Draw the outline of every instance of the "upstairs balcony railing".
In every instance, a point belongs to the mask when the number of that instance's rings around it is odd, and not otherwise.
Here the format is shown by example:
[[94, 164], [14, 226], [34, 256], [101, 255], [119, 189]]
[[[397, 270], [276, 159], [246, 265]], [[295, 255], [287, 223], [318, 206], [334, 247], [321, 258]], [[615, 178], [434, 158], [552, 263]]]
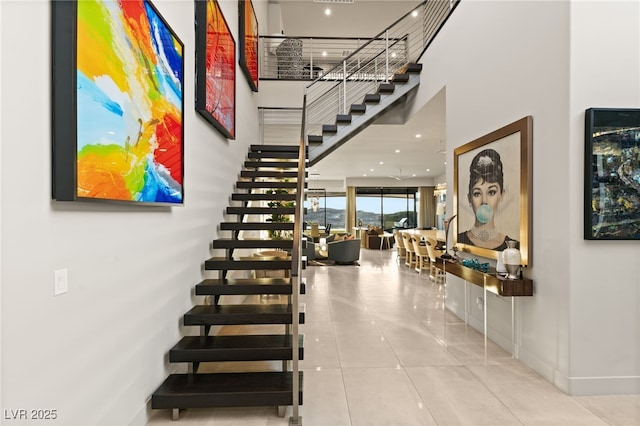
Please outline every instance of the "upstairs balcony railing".
[[[334, 124], [337, 114], [348, 114], [349, 105], [362, 103], [364, 96], [369, 93], [375, 93], [379, 84], [388, 81], [398, 72], [409, 63], [418, 62], [429, 45], [433, 40], [457, 5], [460, 0], [431, 0], [423, 2], [380, 33], [369, 39], [331, 68], [322, 70], [322, 75], [317, 75], [312, 83], [306, 86], [303, 107], [303, 135], [321, 134], [322, 124]], [[315, 69], [310, 61], [310, 70]]]

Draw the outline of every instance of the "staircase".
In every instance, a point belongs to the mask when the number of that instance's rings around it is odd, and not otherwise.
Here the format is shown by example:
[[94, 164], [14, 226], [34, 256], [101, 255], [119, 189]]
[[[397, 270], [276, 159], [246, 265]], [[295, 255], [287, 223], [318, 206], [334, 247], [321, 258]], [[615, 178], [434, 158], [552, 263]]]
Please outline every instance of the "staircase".
[[[298, 405], [302, 404], [302, 372], [298, 372], [298, 360], [303, 359], [303, 336], [298, 333], [298, 324], [303, 324], [305, 316], [298, 303], [298, 294], [304, 294], [304, 283], [299, 282], [299, 258], [301, 237], [299, 229], [288, 239], [241, 238], [245, 231], [293, 232], [296, 221], [286, 222], [265, 221], [252, 223], [244, 219], [251, 215], [294, 215], [299, 218], [298, 206], [278, 206], [283, 202], [300, 204], [298, 176], [304, 181], [304, 156], [299, 155], [299, 146], [283, 145], [252, 145], [236, 188], [242, 191], [232, 194], [231, 200], [241, 202], [242, 206], [228, 206], [227, 215], [236, 215], [237, 221], [220, 223], [220, 231], [230, 231], [231, 237], [213, 240], [213, 248], [225, 250], [226, 256], [210, 258], [203, 263], [206, 271], [218, 271], [219, 278], [205, 279], [195, 286], [195, 295], [209, 297], [210, 303], [195, 306], [184, 315], [183, 322], [185, 326], [200, 326], [200, 334], [196, 336], [185, 336], [169, 352], [169, 363], [187, 363], [188, 373], [170, 375], [152, 395], [152, 409], [172, 409], [174, 420], [178, 419], [180, 409], [192, 408], [254, 406], [275, 406], [282, 417], [286, 406], [293, 406], [292, 424], [298, 424]], [[233, 363], [245, 361], [282, 361], [282, 370], [275, 371], [267, 365], [264, 371], [245, 372], [241, 365], [229, 372], [214, 367], [215, 372], [202, 372], [204, 363]], [[285, 271], [283, 278], [227, 278], [228, 271], [246, 271], [244, 275], [251, 276], [254, 271]], [[269, 255], [244, 257], [234, 256], [234, 251], [246, 249], [269, 249]], [[211, 327], [236, 326], [237, 334], [210, 335]], [[222, 296], [247, 296], [247, 303], [237, 304], [223, 303]], [[265, 325], [283, 330], [266, 334], [254, 334], [255, 330]], [[274, 303], [260, 303], [266, 299]]]
[[394, 74], [393, 78], [387, 83], [379, 83], [376, 90], [363, 96], [361, 102], [349, 105], [348, 114], [336, 114], [334, 124], [323, 124], [321, 128], [322, 134], [311, 134], [307, 136], [310, 147], [309, 152], [310, 166], [312, 166], [335, 150], [368, 126], [393, 107], [404, 102], [411, 91], [417, 89], [420, 81], [420, 73], [422, 69], [422, 64], [410, 63]]

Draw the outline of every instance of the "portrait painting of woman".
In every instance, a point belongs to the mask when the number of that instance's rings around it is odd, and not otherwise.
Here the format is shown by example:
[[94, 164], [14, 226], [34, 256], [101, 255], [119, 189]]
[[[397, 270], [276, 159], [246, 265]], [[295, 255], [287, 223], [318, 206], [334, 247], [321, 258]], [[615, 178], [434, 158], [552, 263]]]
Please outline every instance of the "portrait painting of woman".
[[471, 228], [458, 234], [457, 242], [498, 251], [502, 251], [507, 248], [506, 241], [518, 239], [510, 237], [496, 227], [496, 214], [499, 210], [504, 192], [504, 179], [503, 164], [499, 153], [493, 149], [484, 149], [475, 155], [470, 165], [467, 198], [475, 216], [474, 224]]
[[523, 264], [526, 264], [529, 250], [530, 208], [529, 195], [530, 181], [530, 163], [531, 117], [526, 117], [513, 123], [459, 147], [454, 150], [454, 203], [456, 216], [455, 243], [465, 251], [485, 257], [496, 258], [499, 253], [507, 248], [507, 241], [515, 241], [523, 256]]

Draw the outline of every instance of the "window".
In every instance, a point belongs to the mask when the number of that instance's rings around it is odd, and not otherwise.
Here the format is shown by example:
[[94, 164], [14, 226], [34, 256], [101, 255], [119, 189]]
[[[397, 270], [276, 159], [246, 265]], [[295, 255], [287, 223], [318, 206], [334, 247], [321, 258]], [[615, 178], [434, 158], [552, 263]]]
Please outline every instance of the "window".
[[333, 229], [344, 229], [346, 222], [346, 195], [343, 193], [335, 193], [327, 192], [323, 189], [312, 189], [308, 191], [307, 198], [304, 205], [306, 209], [305, 222], [309, 223], [316, 222], [322, 227], [326, 227], [330, 224]]
[[416, 204], [417, 188], [413, 187], [396, 187], [392, 188], [356, 188], [356, 222], [362, 221], [363, 226], [378, 226], [389, 231], [395, 228], [414, 228], [417, 223]]

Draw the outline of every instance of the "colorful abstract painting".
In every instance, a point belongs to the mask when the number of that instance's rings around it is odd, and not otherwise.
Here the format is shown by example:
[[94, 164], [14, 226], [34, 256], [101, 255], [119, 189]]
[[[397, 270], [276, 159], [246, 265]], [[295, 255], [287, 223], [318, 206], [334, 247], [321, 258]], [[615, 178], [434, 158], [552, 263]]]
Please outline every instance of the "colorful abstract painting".
[[213, 0], [196, 0], [196, 110], [210, 123], [229, 139], [235, 139], [235, 69], [236, 63], [235, 42], [217, 1]]
[[[75, 198], [113, 200], [147, 203], [183, 204], [183, 45], [150, 2], [141, 0], [84, 0], [76, 2], [53, 2], [58, 3], [74, 3], [76, 35], [71, 47], [75, 53], [75, 116], [70, 117], [75, 124], [75, 137]], [[69, 22], [59, 22], [60, 18], [73, 19], [68, 10], [54, 4], [54, 25], [67, 26]], [[54, 107], [59, 107], [64, 101], [54, 87]], [[59, 140], [61, 135], [54, 132], [54, 149], [69, 142]], [[56, 50], [65, 48], [54, 35], [54, 63], [56, 59]], [[67, 126], [66, 122], [57, 124], [54, 113], [54, 126]], [[58, 70], [54, 65], [54, 85]], [[56, 9], [65, 13], [56, 14]]]
[[258, 74], [258, 43], [259, 35], [257, 18], [251, 0], [241, 0], [239, 3], [239, 17], [240, 27], [239, 38], [240, 42], [239, 55], [239, 63], [252, 90], [258, 92], [258, 83], [259, 79]]

